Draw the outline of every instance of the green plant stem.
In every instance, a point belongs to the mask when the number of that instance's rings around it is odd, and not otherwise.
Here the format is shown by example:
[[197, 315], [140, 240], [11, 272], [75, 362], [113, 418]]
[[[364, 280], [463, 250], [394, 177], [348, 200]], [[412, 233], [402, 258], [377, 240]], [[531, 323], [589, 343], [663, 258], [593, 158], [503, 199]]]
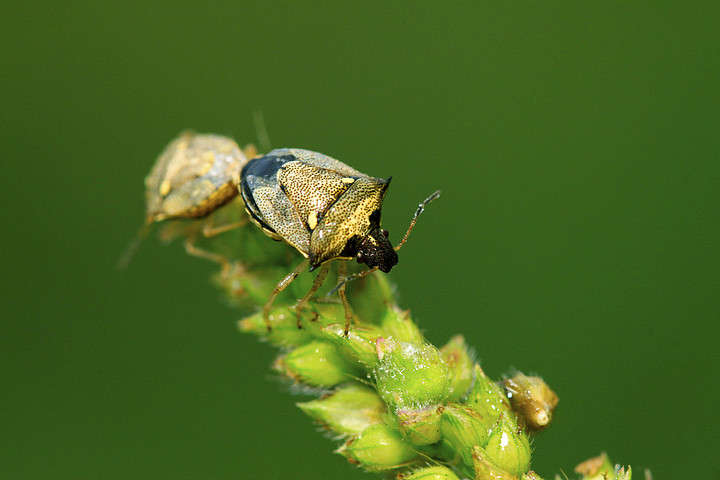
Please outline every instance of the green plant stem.
[[[549, 424], [558, 398], [540, 378], [519, 375], [499, 383], [488, 378], [459, 334], [439, 349], [425, 340], [409, 313], [396, 304], [395, 286], [379, 271], [347, 284], [347, 294], [354, 315], [348, 336], [344, 335], [345, 312], [336, 295], [325, 296], [336, 284], [337, 264], [313, 300], [299, 312], [293, 305], [310, 289], [314, 275], [304, 272], [277, 298], [269, 315], [271, 327], [269, 331], [261, 310], [277, 282], [303, 259], [287, 245], [269, 239], [247, 219], [240, 199], [217, 210], [209, 219], [186, 222], [167, 227], [164, 235], [195, 235], [199, 222], [207, 221], [217, 225], [239, 222], [243, 226], [209, 239], [198, 240], [198, 247], [227, 260], [230, 266], [214, 275], [213, 282], [245, 316], [239, 323], [240, 331], [261, 337], [284, 351], [275, 363], [275, 371], [293, 381], [328, 392], [317, 399], [297, 404], [307, 415], [344, 440], [337, 452], [366, 470], [404, 479], [540, 479], [531, 467], [530, 438]], [[617, 469], [603, 456], [580, 464], [580, 478], [630, 480], [630, 469]], [[412, 268], [408, 260], [403, 268]]]

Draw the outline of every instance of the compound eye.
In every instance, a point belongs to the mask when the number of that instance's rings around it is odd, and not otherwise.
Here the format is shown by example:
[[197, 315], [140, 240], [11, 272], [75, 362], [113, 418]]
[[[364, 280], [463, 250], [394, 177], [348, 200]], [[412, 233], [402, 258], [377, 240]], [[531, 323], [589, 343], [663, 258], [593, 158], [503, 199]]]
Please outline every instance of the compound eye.
[[357, 262], [361, 264], [365, 263], [366, 260], [365, 255], [362, 251], [359, 251], [356, 256], [356, 258]]
[[382, 234], [387, 238], [389, 237], [389, 233], [386, 229], [382, 229]]

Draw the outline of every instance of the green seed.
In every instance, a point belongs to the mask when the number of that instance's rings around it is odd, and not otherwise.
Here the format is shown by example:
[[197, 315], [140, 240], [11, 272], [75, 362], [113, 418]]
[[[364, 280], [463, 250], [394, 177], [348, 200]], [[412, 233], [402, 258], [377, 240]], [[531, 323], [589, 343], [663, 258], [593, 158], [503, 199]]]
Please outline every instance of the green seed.
[[297, 404], [304, 412], [317, 421], [323, 424], [334, 433], [342, 435], [358, 435], [371, 425], [382, 423], [382, 417], [385, 412], [385, 405], [377, 394], [374, 389], [351, 383], [341, 386], [329, 396], [317, 400], [299, 403]]
[[485, 453], [480, 446], [476, 446], [473, 450], [473, 466], [476, 480], [518, 480], [516, 476], [512, 475], [497, 467], [493, 463], [489, 461]]
[[370, 370], [377, 364], [378, 360], [376, 345], [377, 339], [382, 337], [380, 331], [375, 327], [368, 325], [361, 325], [352, 328], [347, 337], [345, 335], [344, 326], [340, 324], [332, 324], [322, 328], [321, 333], [322, 338], [328, 340], [338, 347], [343, 354], [365, 366]]
[[473, 383], [474, 375], [473, 361], [466, 345], [464, 339], [461, 335], [456, 335], [444, 346], [440, 350], [446, 363], [452, 372], [452, 393], [447, 401], [457, 401], [465, 396]]
[[434, 466], [417, 470], [409, 474], [405, 474], [398, 476], [399, 480], [459, 480], [459, 477], [449, 468], [442, 466]]
[[277, 361], [275, 367], [280, 372], [298, 382], [303, 382], [313, 386], [330, 387], [346, 382], [361, 375], [361, 371], [342, 356], [334, 345], [324, 341], [312, 341], [293, 350]]
[[480, 367], [476, 364], [475, 371], [475, 382], [470, 392], [466, 403], [471, 406], [480, 413], [484, 421], [488, 427], [492, 426], [501, 415], [510, 413], [508, 401], [504, 392], [499, 386], [488, 378]]
[[500, 469], [512, 475], [516, 476], [526, 472], [529, 468], [531, 451], [527, 435], [520, 430], [516, 422], [510, 416], [502, 416], [490, 435], [487, 444], [483, 450], [487, 460]]
[[440, 440], [440, 410], [438, 406], [433, 406], [425, 409], [415, 410], [399, 410], [395, 412], [398, 422], [398, 429], [409, 442], [416, 446], [423, 446], [433, 444]]
[[416, 324], [412, 321], [408, 310], [402, 310], [396, 306], [390, 306], [385, 312], [381, 320], [380, 326], [386, 338], [390, 337], [398, 341], [418, 345], [423, 345], [424, 341], [422, 334]]
[[272, 328], [269, 332], [261, 311], [238, 321], [238, 326], [241, 331], [254, 334], [265, 338], [272, 343], [278, 345], [301, 345], [306, 343], [312, 339], [312, 334], [304, 329], [298, 329], [296, 317], [294, 312], [287, 308], [277, 308], [272, 310], [270, 317]]
[[473, 464], [472, 455], [474, 446], [485, 446], [488, 440], [489, 430], [488, 426], [481, 415], [474, 409], [466, 405], [458, 404], [448, 404], [442, 413], [440, 425], [441, 425], [441, 434], [446, 443], [454, 453], [453, 458], [448, 458], [449, 461], [456, 462], [459, 458], [465, 465], [470, 466]]
[[451, 379], [450, 372], [437, 349], [431, 345], [425, 345], [419, 346], [414, 344], [399, 342], [392, 339], [378, 339], [377, 348], [379, 361], [373, 372], [380, 396], [390, 405], [394, 408], [401, 408], [418, 409], [443, 402], [449, 395], [451, 391]]
[[374, 471], [382, 471], [400, 467], [409, 463], [417, 457], [417, 453], [409, 443], [405, 442], [398, 432], [385, 424], [377, 424], [366, 428], [359, 436], [352, 438], [337, 451], [346, 456], [351, 463], [359, 464], [367, 470]]

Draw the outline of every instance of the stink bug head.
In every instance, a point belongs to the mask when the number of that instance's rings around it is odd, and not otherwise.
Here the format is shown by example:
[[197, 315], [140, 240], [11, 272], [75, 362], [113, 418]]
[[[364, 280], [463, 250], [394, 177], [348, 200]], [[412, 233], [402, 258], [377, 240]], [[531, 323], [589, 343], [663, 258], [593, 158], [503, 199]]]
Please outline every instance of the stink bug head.
[[398, 262], [398, 255], [395, 249], [388, 239], [388, 231], [375, 226], [360, 242], [356, 256], [358, 263], [364, 263], [370, 268], [378, 267], [383, 272], [388, 273]]

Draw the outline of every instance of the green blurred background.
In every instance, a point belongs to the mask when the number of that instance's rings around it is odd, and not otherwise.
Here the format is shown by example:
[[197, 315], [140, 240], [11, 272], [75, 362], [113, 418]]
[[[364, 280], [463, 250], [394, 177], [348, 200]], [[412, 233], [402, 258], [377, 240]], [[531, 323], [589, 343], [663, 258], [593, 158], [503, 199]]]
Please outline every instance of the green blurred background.
[[185, 255], [179, 242], [165, 248], [153, 236], [145, 241], [127, 271], [117, 272], [114, 263], [143, 220], [143, 178], [165, 144], [184, 128], [230, 135], [241, 143], [258, 142], [251, 113], [262, 110], [273, 146], [309, 148], [330, 154], [369, 174], [394, 178], [383, 212], [384, 225], [399, 239], [417, 203], [438, 187], [444, 194], [425, 213], [390, 277], [399, 284], [402, 306], [411, 309], [430, 340], [441, 345], [454, 333], [463, 332], [489, 374], [498, 377], [514, 368], [541, 374], [561, 397], [554, 425], [535, 440], [534, 469], [548, 477], [604, 450], [617, 462], [652, 469], [656, 479], [718, 478], [718, 417], [719, 205], [720, 48], [716, 2], [430, 2], [354, 5], [332, 2], [36, 2], [6, 2], [1, 21], [4, 228], [2, 266], [0, 479], [102, 479], [372, 478], [330, 452], [335, 446], [293, 404], [303, 399], [269, 371], [275, 350], [235, 330], [238, 313], [227, 307], [207, 279], [214, 265]]

